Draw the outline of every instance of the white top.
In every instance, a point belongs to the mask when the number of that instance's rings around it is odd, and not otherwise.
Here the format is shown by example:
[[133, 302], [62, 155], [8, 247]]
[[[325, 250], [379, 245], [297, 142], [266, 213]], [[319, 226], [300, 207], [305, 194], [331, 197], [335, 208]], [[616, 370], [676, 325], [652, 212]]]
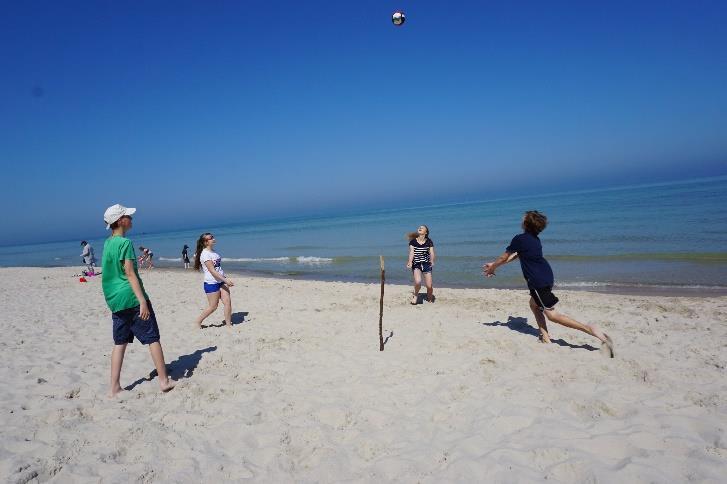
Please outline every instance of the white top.
[[93, 249], [91, 245], [87, 243], [84, 247], [83, 247], [81, 256], [83, 257], [83, 260], [85, 264], [90, 264], [95, 263], [95, 258]]
[[212, 261], [214, 268], [220, 275], [224, 276], [224, 273], [221, 267], [221, 256], [218, 254], [206, 248], [202, 250], [200, 256], [200, 260], [202, 267], [204, 275], [204, 282], [211, 284], [220, 282], [212, 276], [205, 262], [208, 261]]

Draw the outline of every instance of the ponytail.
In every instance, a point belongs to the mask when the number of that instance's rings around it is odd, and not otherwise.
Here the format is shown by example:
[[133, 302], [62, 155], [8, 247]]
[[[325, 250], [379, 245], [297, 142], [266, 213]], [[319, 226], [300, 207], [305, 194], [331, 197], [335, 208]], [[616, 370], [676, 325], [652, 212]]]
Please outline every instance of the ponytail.
[[196, 250], [194, 264], [194, 270], [201, 271], [201, 263], [200, 259], [202, 250], [205, 248], [205, 238], [211, 233], [202, 233], [198, 239], [196, 245]]
[[[419, 235], [418, 232], [408, 232], [406, 236], [409, 241], [416, 239]], [[426, 230], [426, 236], [425, 234], [426, 239], [429, 239], [429, 230], [428, 226], [424, 225], [422, 225]]]

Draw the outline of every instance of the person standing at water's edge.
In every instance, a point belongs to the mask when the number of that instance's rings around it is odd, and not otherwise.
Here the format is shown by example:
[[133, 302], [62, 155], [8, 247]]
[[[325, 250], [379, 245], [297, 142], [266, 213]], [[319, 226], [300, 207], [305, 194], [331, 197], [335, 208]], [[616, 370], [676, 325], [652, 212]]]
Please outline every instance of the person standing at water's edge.
[[182, 255], [182, 260], [184, 264], [184, 268], [187, 269], [189, 268], [190, 262], [188, 251], [189, 246], [185, 244], [183, 247], [181, 255]]
[[232, 312], [231, 304], [230, 287], [234, 286], [233, 281], [225, 276], [221, 266], [221, 256], [214, 251], [214, 247], [216, 243], [215, 237], [209, 233], [203, 233], [199, 238], [197, 242], [195, 257], [194, 270], [203, 270], [204, 276], [203, 289], [206, 294], [208, 302], [208, 306], [200, 315], [197, 319], [196, 323], [199, 328], [202, 328], [202, 322], [217, 309], [219, 301], [222, 300], [225, 312], [225, 322], [228, 327], [232, 326], [231, 316]]
[[551, 292], [554, 281], [553, 272], [547, 260], [543, 257], [541, 241], [538, 236], [547, 226], [547, 216], [537, 211], [527, 211], [524, 216], [522, 223], [523, 233], [515, 236], [506, 250], [497, 260], [484, 265], [483, 269], [487, 277], [493, 277], [498, 267], [518, 258], [531, 295], [530, 306], [539, 327], [541, 342], [550, 343], [546, 322], [546, 318], [552, 322], [568, 327], [582, 331], [599, 339], [609, 351], [610, 356], [614, 357], [612, 340], [598, 326], [584, 324], [556, 311], [553, 306], [560, 300]]
[[408, 234], [409, 241], [409, 251], [407, 267], [412, 270], [414, 285], [414, 290], [411, 302], [412, 306], [418, 304], [418, 296], [423, 278], [427, 291], [426, 301], [434, 302], [432, 282], [432, 273], [436, 257], [433, 242], [429, 237], [429, 228], [425, 225], [421, 225], [416, 232]]
[[133, 342], [134, 337], [148, 347], [158, 375], [161, 390], [166, 392], [173, 388], [174, 384], [167, 375], [163, 352], [160, 342], [160, 335], [153, 308], [138, 273], [137, 262], [132, 243], [125, 235], [132, 227], [132, 215], [137, 210], [116, 204], [108, 208], [104, 214], [104, 220], [107, 224], [107, 229], [112, 229], [112, 234], [104, 243], [102, 262], [102, 285], [104, 297], [112, 314], [114, 347], [111, 358], [111, 375], [109, 396], [114, 396], [122, 390], [120, 383], [120, 375], [127, 344]]
[[82, 252], [81, 256], [89, 274], [95, 274], [95, 268], [96, 260], [93, 248], [86, 240], [81, 241]]

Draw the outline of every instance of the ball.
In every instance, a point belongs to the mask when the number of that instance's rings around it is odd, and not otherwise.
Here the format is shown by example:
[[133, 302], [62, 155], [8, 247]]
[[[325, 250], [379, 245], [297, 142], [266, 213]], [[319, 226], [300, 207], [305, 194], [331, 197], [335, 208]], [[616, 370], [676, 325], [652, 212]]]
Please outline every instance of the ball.
[[392, 14], [392, 23], [396, 26], [401, 26], [405, 23], [406, 17], [403, 11], [397, 11]]

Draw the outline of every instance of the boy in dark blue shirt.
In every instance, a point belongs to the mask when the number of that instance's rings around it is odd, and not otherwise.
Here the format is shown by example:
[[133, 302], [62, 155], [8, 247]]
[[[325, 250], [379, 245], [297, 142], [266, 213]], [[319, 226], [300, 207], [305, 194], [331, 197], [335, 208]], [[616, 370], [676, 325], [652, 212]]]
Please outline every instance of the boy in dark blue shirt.
[[539, 327], [541, 342], [550, 343], [545, 317], [552, 322], [585, 332], [599, 339], [609, 352], [610, 357], [614, 357], [612, 340], [598, 326], [584, 324], [556, 311], [554, 307], [560, 300], [551, 292], [554, 281], [552, 269], [542, 253], [542, 246], [538, 235], [547, 227], [547, 217], [537, 211], [529, 211], [524, 214], [522, 225], [524, 232], [514, 237], [504, 253], [495, 261], [483, 265], [486, 277], [493, 277], [497, 268], [517, 258], [520, 262], [523, 274], [526, 280], [531, 295], [530, 306]]

